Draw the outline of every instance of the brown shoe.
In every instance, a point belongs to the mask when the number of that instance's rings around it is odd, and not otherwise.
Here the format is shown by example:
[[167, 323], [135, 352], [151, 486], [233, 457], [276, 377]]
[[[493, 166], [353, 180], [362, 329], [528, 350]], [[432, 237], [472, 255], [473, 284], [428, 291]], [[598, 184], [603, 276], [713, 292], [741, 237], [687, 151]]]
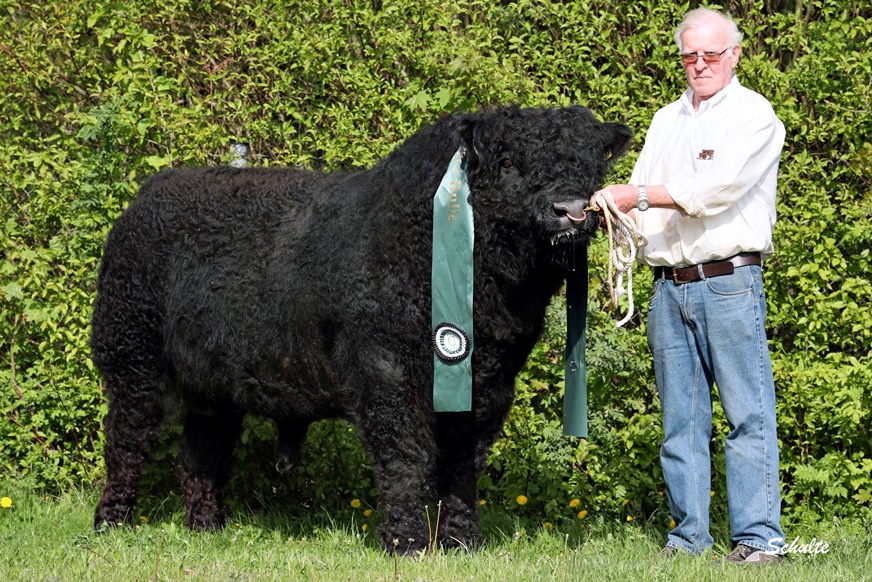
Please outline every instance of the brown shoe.
[[741, 543], [736, 546], [734, 550], [724, 558], [726, 561], [738, 564], [751, 565], [776, 565], [782, 561], [782, 556], [777, 554], [768, 553], [764, 551]]

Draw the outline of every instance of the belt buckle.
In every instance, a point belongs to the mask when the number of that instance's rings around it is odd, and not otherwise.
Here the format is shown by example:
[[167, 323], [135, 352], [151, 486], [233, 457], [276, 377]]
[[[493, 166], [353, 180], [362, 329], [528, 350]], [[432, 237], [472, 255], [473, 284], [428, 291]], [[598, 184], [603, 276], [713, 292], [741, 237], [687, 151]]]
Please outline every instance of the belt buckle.
[[693, 278], [686, 279], [682, 277], [680, 272], [685, 269], [679, 268], [672, 268], [672, 279], [675, 285], [682, 285], [693, 281]]

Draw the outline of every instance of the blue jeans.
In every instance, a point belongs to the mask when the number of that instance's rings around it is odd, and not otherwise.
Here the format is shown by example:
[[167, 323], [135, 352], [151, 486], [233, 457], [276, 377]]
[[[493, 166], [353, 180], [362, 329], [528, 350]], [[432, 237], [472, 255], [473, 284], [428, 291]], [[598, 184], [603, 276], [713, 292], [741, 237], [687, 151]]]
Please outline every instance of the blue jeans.
[[710, 444], [712, 428], [712, 389], [715, 385], [730, 428], [725, 444], [727, 492], [732, 540], [763, 550], [781, 547], [781, 542], [769, 545], [771, 539], [784, 537], [780, 524], [779, 457], [777, 437], [774, 382], [764, 325], [766, 310], [761, 267], [753, 265], [736, 268], [733, 274], [677, 285], [672, 280], [657, 279], [654, 284], [648, 316], [648, 340], [653, 356], [656, 381], [663, 411], [664, 440], [661, 447], [661, 462], [675, 528], [669, 532], [667, 545], [697, 553], [712, 546], [713, 540], [709, 530], [709, 513], [711, 482]]

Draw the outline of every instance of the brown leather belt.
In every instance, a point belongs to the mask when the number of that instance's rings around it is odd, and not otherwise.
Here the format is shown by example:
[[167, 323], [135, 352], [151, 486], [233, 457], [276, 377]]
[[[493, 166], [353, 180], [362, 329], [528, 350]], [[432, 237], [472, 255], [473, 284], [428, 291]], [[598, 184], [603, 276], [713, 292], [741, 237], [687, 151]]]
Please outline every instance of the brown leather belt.
[[656, 267], [654, 273], [656, 279], [663, 278], [672, 280], [678, 285], [733, 273], [735, 268], [750, 265], [762, 265], [760, 253], [741, 253], [727, 259], [689, 266], [684, 268]]

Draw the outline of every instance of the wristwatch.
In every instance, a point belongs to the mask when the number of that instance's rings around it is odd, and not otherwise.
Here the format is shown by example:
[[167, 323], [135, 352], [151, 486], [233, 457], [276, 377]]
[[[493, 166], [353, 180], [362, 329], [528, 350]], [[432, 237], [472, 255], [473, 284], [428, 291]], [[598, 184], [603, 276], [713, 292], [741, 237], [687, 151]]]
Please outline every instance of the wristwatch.
[[637, 207], [639, 211], [646, 211], [650, 207], [650, 203], [647, 194], [645, 185], [638, 185], [638, 198], [636, 207]]

